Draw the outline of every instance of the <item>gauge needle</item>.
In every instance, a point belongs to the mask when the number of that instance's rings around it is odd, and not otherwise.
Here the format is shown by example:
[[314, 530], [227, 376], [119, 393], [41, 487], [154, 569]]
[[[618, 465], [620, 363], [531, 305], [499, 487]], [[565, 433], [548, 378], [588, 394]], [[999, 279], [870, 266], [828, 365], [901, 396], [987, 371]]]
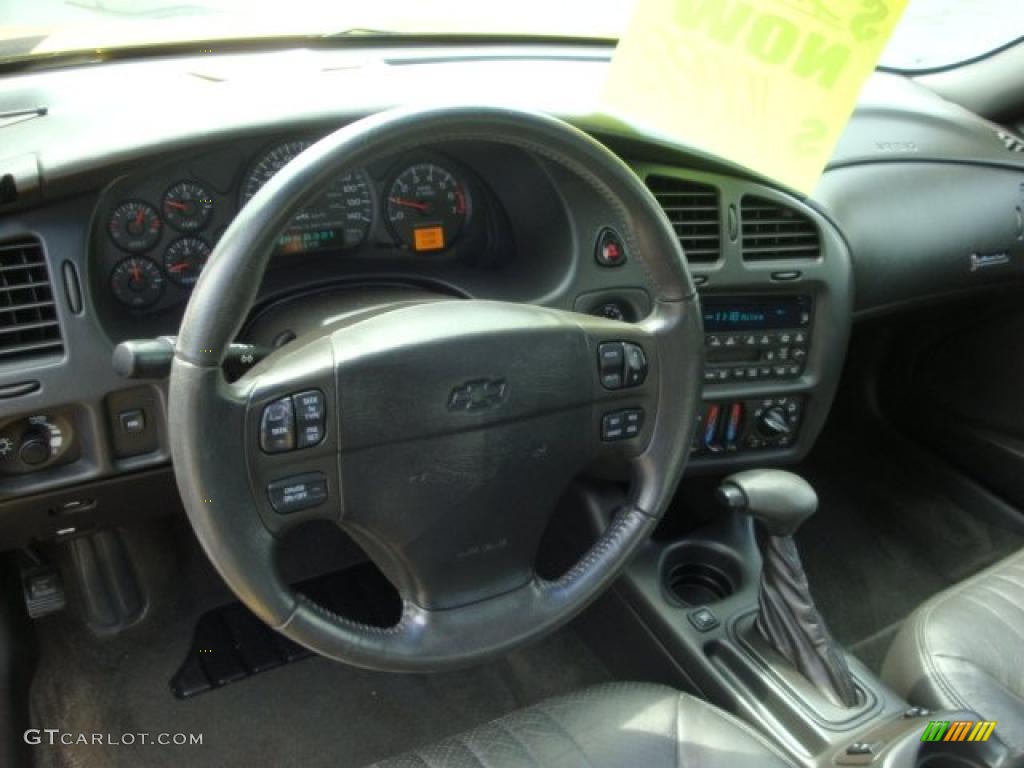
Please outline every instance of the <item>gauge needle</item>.
[[142, 278], [141, 269], [138, 263], [133, 262], [131, 269], [132, 282], [136, 283], [141, 282]]
[[178, 210], [185, 210], [188, 208], [187, 204], [179, 201], [171, 200], [167, 200], [165, 203], [167, 206]]
[[142, 226], [144, 222], [145, 214], [145, 209], [140, 208], [137, 213], [135, 218], [135, 222], [137, 226]]
[[398, 205], [408, 207], [423, 211], [428, 211], [430, 207], [429, 204], [417, 202], [395, 197], [390, 197], [388, 201]]
[[168, 267], [168, 271], [174, 273], [178, 273], [187, 270], [189, 267], [189, 263], [185, 262], [174, 264]]

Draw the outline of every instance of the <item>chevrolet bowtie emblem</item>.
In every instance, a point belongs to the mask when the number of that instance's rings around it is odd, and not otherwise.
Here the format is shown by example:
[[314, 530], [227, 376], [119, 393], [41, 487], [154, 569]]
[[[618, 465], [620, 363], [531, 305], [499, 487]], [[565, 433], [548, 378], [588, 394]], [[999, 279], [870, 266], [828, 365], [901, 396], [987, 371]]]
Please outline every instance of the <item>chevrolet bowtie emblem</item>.
[[505, 400], [508, 389], [505, 379], [477, 379], [465, 383], [454, 388], [449, 396], [448, 409], [458, 411], [468, 411], [481, 410], [495, 407]]

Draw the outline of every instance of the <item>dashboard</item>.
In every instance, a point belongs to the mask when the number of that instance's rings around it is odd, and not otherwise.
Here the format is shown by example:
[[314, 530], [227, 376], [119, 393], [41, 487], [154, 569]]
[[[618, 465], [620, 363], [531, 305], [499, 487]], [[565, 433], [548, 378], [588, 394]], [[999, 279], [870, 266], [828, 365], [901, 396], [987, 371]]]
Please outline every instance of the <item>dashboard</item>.
[[[175, 335], [196, 281], [228, 226], [286, 163], [330, 131], [388, 106], [421, 102], [424, 82], [461, 81], [464, 100], [494, 103], [493, 82], [505, 83], [501, 103], [552, 112], [592, 134], [629, 163], [649, 188], [677, 233], [701, 295], [704, 329], [704, 392], [688, 473], [793, 463], [807, 454], [828, 416], [854, 319], [933, 297], [1024, 278], [1024, 154], [1009, 152], [990, 124], [893, 75], [874, 77], [815, 195], [804, 199], [720, 158], [596, 117], [594, 108], [610, 53], [606, 48], [396, 49], [360, 53], [320, 51], [300, 61], [277, 53], [162, 59], [16, 76], [0, 81], [0, 297], [0, 382], [0, 548], [64, 535], [177, 505], [167, 440], [165, 379], [122, 379], [110, 361], [119, 341]], [[529, 302], [636, 322], [651, 310], [647, 278], [617, 237], [624, 224], [606, 201], [563, 168], [528, 150], [479, 140], [403, 146], [378, 163], [337, 176], [309, 200], [282, 232], [251, 316], [244, 322], [239, 342], [271, 350], [319, 323], [378, 303], [479, 298]], [[131, 106], [111, 96], [135, 80], [147, 86]], [[5, 124], [5, 109], [22, 116]]]

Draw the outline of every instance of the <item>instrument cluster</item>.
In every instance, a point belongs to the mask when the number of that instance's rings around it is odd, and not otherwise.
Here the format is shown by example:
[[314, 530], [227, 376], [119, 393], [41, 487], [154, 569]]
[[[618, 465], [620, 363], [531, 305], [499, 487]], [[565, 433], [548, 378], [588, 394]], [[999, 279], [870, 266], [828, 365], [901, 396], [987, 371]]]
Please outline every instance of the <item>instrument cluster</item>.
[[[314, 142], [299, 138], [264, 147], [240, 166], [240, 173], [226, 185], [207, 182], [201, 167], [176, 168], [162, 184], [152, 178], [130, 187], [101, 213], [105, 232], [99, 249], [105, 253], [108, 291], [120, 305], [133, 312], [154, 312], [186, 300], [229, 222], [273, 176]], [[371, 169], [362, 169], [336, 178], [319, 197], [299, 212], [280, 235], [277, 248], [280, 256], [321, 252], [369, 255], [371, 239], [379, 247], [383, 241], [387, 253], [439, 259], [452, 254], [472, 215], [472, 186], [465, 170], [447, 158], [425, 153]]]

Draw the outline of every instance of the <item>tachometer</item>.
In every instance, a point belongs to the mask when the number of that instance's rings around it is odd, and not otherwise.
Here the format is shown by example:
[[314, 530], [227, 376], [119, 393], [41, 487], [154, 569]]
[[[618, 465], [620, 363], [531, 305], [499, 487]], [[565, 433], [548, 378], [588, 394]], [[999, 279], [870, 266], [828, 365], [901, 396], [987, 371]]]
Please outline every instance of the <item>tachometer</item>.
[[469, 214], [469, 197], [465, 185], [446, 169], [434, 163], [421, 163], [410, 167], [400, 173], [393, 182], [388, 195], [387, 218], [394, 235], [415, 252], [439, 251], [450, 247], [456, 239]]
[[202, 185], [192, 181], [184, 180], [176, 183], [167, 190], [162, 201], [163, 218], [173, 227], [182, 232], [195, 232], [204, 227], [209, 221], [213, 212], [213, 198]]
[[129, 257], [118, 263], [111, 273], [111, 288], [116, 298], [124, 304], [135, 309], [142, 309], [150, 306], [158, 301], [163, 292], [164, 278], [159, 266], [147, 257]]
[[[285, 252], [299, 252], [335, 248], [349, 248], [361, 244], [367, 236], [373, 219], [373, 196], [367, 175], [362, 170], [339, 177], [333, 181], [323, 195], [299, 212], [279, 239], [280, 249]], [[311, 145], [310, 141], [293, 141], [275, 147], [259, 158], [242, 185], [241, 200], [242, 206], [286, 164]]]
[[108, 223], [108, 231], [113, 241], [123, 250], [134, 253], [140, 253], [151, 249], [159, 242], [162, 230], [162, 222], [158, 213], [151, 205], [143, 201], [133, 200], [121, 203], [113, 212]]

